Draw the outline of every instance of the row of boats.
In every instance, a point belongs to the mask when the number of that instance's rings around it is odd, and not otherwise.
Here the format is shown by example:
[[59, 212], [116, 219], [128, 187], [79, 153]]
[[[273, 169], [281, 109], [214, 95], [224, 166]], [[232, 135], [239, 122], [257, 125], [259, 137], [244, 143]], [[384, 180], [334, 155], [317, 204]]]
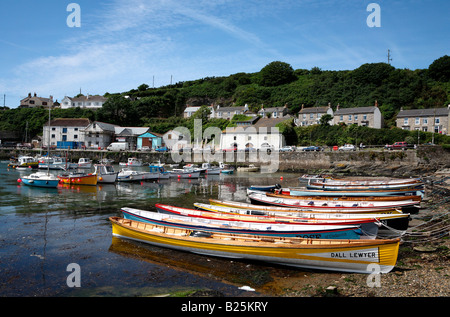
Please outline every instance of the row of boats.
[[[407, 211], [419, 210], [422, 196], [409, 194], [369, 195], [368, 192], [380, 190], [380, 186], [410, 183], [418, 191], [423, 192], [423, 184], [419, 179], [399, 180], [388, 180], [369, 183], [358, 182], [358, 187], [364, 187], [365, 191], [359, 195], [341, 195], [336, 192], [333, 196], [319, 195], [316, 189], [302, 189], [310, 194], [302, 196], [296, 194], [299, 188], [282, 188], [278, 185], [249, 187], [247, 192], [250, 203], [209, 199], [209, 203], [194, 203], [193, 209], [162, 204], [155, 204], [156, 212], [152, 211], [126, 207], [121, 208], [121, 217], [110, 217], [113, 235], [122, 238], [134, 240], [158, 246], [212, 256], [262, 261], [302, 268], [361, 273], [371, 273], [375, 264], [379, 272], [386, 273], [392, 270], [396, 264], [401, 235], [407, 231], [410, 215]], [[346, 192], [351, 193], [356, 185], [353, 181], [339, 180], [340, 186], [344, 186]], [[335, 180], [327, 180], [326, 183], [333, 184]]]

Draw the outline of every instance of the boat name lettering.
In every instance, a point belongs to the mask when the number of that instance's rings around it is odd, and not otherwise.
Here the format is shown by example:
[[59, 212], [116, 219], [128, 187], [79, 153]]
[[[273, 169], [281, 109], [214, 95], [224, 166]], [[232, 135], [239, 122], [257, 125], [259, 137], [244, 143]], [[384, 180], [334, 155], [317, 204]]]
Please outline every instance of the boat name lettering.
[[331, 252], [331, 257], [334, 258], [377, 258], [377, 252], [360, 252], [356, 251], [354, 252]]

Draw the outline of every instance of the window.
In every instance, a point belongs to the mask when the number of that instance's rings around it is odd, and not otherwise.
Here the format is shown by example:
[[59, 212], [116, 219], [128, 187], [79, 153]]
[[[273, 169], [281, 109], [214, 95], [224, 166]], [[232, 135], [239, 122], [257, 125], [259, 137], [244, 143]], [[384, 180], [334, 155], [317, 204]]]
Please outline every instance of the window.
[[340, 116], [340, 121], [343, 121], [343, 115]]
[[248, 136], [248, 140], [251, 140], [251, 136]]
[[363, 120], [366, 121], [367, 121], [367, 116], [365, 113], [363, 116]]
[[52, 134], [51, 137], [52, 138], [54, 139], [55, 138], [55, 134]]
[[310, 115], [310, 119], [313, 119], [314, 118], [314, 114], [311, 113]]
[[67, 128], [63, 128], [62, 131], [62, 133], [67, 133]]
[[78, 139], [78, 135], [74, 135], [74, 139]]
[[420, 118], [415, 118], [415, 125], [419, 125], [420, 123]]
[[358, 115], [355, 114], [354, 117], [354, 121], [358, 121]]
[[408, 125], [408, 118], [404, 118], [404, 125]]
[[435, 124], [439, 124], [440, 122], [440, 118], [435, 118]]
[[426, 118], [423, 119], [423, 124], [428, 124], [428, 119]]
[[352, 115], [348, 115], [348, 120], [351, 121], [352, 121]]

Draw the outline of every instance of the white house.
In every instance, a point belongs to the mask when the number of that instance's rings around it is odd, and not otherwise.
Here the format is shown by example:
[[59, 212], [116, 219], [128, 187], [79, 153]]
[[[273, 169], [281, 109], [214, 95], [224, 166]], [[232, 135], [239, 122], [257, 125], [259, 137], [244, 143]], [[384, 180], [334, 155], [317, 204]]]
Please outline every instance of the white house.
[[72, 144], [68, 145], [72, 148], [82, 146], [84, 143], [84, 135], [83, 131], [88, 127], [90, 123], [89, 119], [83, 118], [58, 118], [44, 124], [43, 129], [43, 134], [42, 145], [46, 147], [49, 145], [49, 133], [50, 135], [50, 146], [55, 148], [58, 144], [58, 142], [65, 142], [69, 143], [72, 142]]
[[96, 149], [101, 148], [106, 148], [109, 144], [113, 142], [115, 131], [116, 125], [111, 124], [97, 121], [96, 121], [89, 124], [82, 132], [84, 134], [84, 138], [85, 146], [88, 148]]
[[61, 109], [67, 109], [77, 107], [90, 109], [94, 109], [93, 110], [102, 108], [103, 104], [107, 101], [107, 98], [99, 95], [89, 95], [89, 94], [85, 96], [74, 97], [70, 97], [66, 96], [61, 100], [60, 106], [61, 104]]

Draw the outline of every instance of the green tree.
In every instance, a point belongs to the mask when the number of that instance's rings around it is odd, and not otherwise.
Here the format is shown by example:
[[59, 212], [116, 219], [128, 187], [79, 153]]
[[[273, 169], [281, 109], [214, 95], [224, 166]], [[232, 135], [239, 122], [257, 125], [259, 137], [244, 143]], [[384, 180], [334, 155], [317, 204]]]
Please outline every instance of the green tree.
[[284, 84], [290, 83], [296, 79], [292, 66], [286, 63], [278, 61], [275, 61], [270, 63], [263, 68], [261, 70], [259, 74], [259, 84], [267, 87], [274, 86], [278, 86]]
[[429, 70], [429, 76], [433, 79], [438, 80], [436, 81], [446, 82], [450, 80], [450, 56], [446, 55], [436, 60], [429, 66], [428, 72]]
[[326, 114], [322, 116], [319, 121], [319, 124], [323, 126], [327, 126], [331, 125], [329, 123], [332, 119], [333, 121], [333, 116], [329, 114]]

